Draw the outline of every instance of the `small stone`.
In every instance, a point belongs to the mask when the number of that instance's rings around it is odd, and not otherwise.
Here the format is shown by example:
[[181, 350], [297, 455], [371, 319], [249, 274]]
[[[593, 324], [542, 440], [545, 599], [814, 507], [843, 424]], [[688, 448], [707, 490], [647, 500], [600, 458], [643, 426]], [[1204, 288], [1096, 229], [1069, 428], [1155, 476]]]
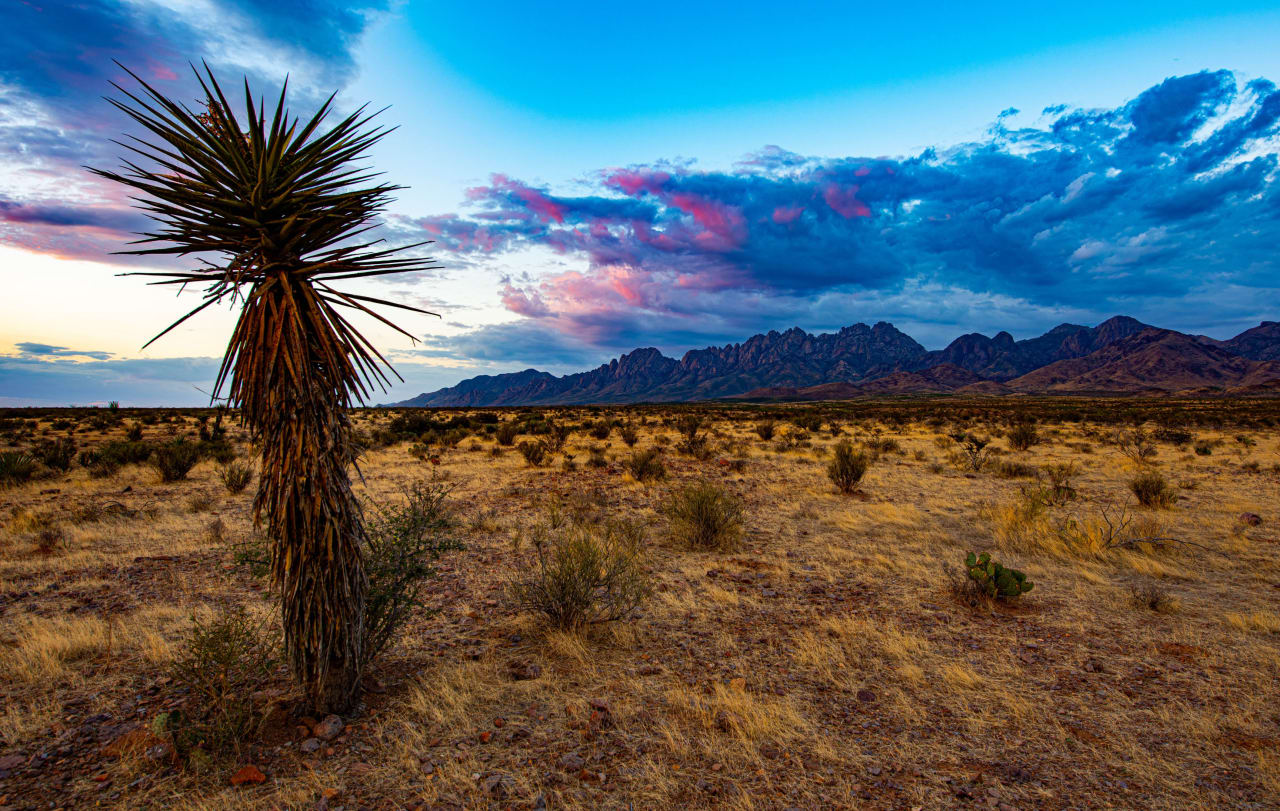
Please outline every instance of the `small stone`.
[[313, 737], [305, 740], [300, 744], [300, 750], [304, 753], [309, 754], [313, 754], [319, 751], [323, 746], [323, 742], [318, 738]]
[[540, 665], [530, 662], [521, 662], [518, 661], [509, 663], [509, 672], [513, 680], [530, 680], [539, 678], [542, 673], [542, 669]]
[[859, 702], [868, 703], [875, 701], [876, 697], [874, 691], [864, 688], [857, 690], [856, 697]]
[[575, 752], [567, 752], [559, 758], [559, 766], [566, 771], [576, 772], [582, 770], [585, 766], [585, 759], [580, 755]]
[[314, 736], [322, 740], [329, 741], [334, 739], [343, 731], [345, 724], [341, 717], [334, 715], [329, 715], [314, 725], [313, 732]]
[[10, 770], [18, 768], [25, 764], [27, 760], [25, 756], [14, 754], [0, 757], [0, 770]]
[[1246, 526], [1257, 526], [1261, 525], [1262, 521], [1261, 517], [1257, 513], [1246, 512], [1239, 515], [1239, 521]]
[[490, 797], [496, 799], [503, 799], [515, 793], [516, 789], [515, 780], [506, 774], [492, 774], [484, 778], [481, 789]]
[[643, 665], [636, 670], [637, 674], [643, 676], [657, 675], [663, 672], [663, 667], [656, 665], [650, 664], [648, 665]]
[[262, 784], [267, 778], [262, 771], [255, 766], [251, 765], [246, 765], [233, 774], [230, 779], [231, 784], [235, 786]]

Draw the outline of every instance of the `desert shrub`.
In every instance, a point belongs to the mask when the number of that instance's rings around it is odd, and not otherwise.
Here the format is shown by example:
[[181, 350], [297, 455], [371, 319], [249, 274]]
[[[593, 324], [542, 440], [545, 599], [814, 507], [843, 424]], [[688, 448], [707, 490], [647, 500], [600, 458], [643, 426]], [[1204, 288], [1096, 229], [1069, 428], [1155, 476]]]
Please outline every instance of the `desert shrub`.
[[156, 446], [150, 456], [150, 463], [160, 474], [163, 482], [174, 482], [184, 480], [190, 471], [200, 460], [200, 448], [195, 444], [180, 437], [174, 440]]
[[849, 441], [841, 441], [834, 447], [834, 456], [827, 469], [827, 475], [841, 492], [847, 494], [853, 493], [862, 479], [870, 465], [870, 455], [864, 451], [856, 450]]
[[80, 463], [89, 470], [90, 475], [95, 478], [102, 478], [113, 475], [125, 464], [140, 464], [150, 459], [153, 452], [152, 444], [140, 441], [113, 441], [104, 444], [95, 449], [83, 451], [80, 455]]
[[867, 448], [878, 457], [879, 455], [891, 453], [901, 453], [901, 446], [897, 439], [890, 437], [875, 436], [866, 442]]
[[535, 528], [532, 539], [537, 565], [526, 577], [509, 583], [509, 591], [514, 601], [524, 610], [540, 616], [552, 627], [574, 632], [590, 625], [621, 620], [632, 616], [650, 593], [649, 579], [641, 561], [642, 531], [635, 524], [613, 521], [595, 525], [561, 522], [555, 529], [544, 525]]
[[1163, 508], [1171, 506], [1175, 499], [1175, 494], [1162, 475], [1153, 471], [1138, 475], [1129, 482], [1129, 488], [1136, 498], [1141, 506], [1151, 508]]
[[691, 549], [729, 551], [737, 548], [743, 532], [744, 510], [741, 500], [736, 496], [709, 482], [701, 482], [686, 486], [671, 494], [663, 508], [670, 525], [670, 533], [673, 539]]
[[209, 458], [221, 465], [228, 465], [237, 458], [237, 453], [233, 444], [223, 437], [200, 440], [197, 450], [200, 458]]
[[1011, 449], [1019, 451], [1026, 451], [1040, 442], [1039, 434], [1034, 423], [1028, 422], [1018, 422], [1010, 428], [1006, 434], [1006, 439]]
[[1006, 567], [991, 559], [990, 554], [985, 552], [980, 555], [970, 552], [965, 558], [965, 567], [971, 580], [976, 583], [979, 590], [991, 598], [1004, 599], [1016, 599], [1033, 588], [1034, 584], [1026, 580], [1025, 574], [1019, 570]]
[[792, 423], [800, 428], [810, 432], [816, 432], [820, 430], [822, 423], [821, 418], [816, 415], [810, 414], [802, 414], [792, 418]]
[[53, 440], [44, 440], [37, 444], [33, 450], [33, 454], [41, 464], [52, 470], [64, 472], [70, 469], [76, 450], [76, 442], [70, 437], [63, 437]]
[[11, 486], [31, 480], [39, 470], [39, 463], [34, 457], [27, 453], [19, 451], [2, 451], [0, 455], [0, 485]]
[[980, 472], [986, 465], [990, 458], [989, 440], [968, 432], [959, 432], [950, 437], [960, 446], [961, 456], [961, 464], [966, 468], [975, 472]]
[[64, 530], [57, 526], [47, 526], [38, 530], [33, 539], [34, 550], [40, 555], [49, 556], [66, 549], [66, 538]]
[[608, 461], [605, 455], [605, 449], [601, 447], [591, 447], [589, 450], [589, 456], [586, 462], [587, 466], [593, 468], [602, 468], [608, 466]]
[[368, 511], [365, 546], [362, 550], [368, 582], [365, 608], [364, 663], [371, 661], [396, 641], [411, 614], [423, 615], [422, 586], [437, 573], [433, 565], [443, 552], [462, 548], [454, 533], [456, 521], [448, 502], [450, 488], [441, 482], [420, 481], [405, 489], [403, 503], [376, 504]]
[[134, 422], [131, 426], [126, 435], [126, 439], [131, 442], [140, 442], [143, 438], [143, 430], [141, 422]]
[[526, 441], [520, 443], [517, 447], [528, 465], [534, 467], [539, 467], [543, 465], [547, 459], [547, 447], [542, 441]]
[[994, 464], [990, 465], [992, 474], [1000, 478], [1010, 479], [1017, 478], [1035, 478], [1038, 472], [1037, 468], [1028, 464], [1003, 460], [996, 460]]
[[241, 606], [223, 610], [209, 619], [194, 618], [194, 624], [173, 666], [172, 677], [175, 685], [186, 692], [187, 700], [184, 710], [175, 710], [157, 717], [154, 731], [171, 736], [178, 754], [188, 760], [198, 750], [206, 755], [223, 756], [238, 752], [242, 744], [260, 731], [265, 708], [255, 703], [254, 697], [275, 671], [277, 664], [277, 641], [265, 623], [253, 617]]
[[245, 490], [252, 480], [253, 476], [253, 469], [249, 464], [239, 461], [234, 461], [221, 467], [218, 473], [219, 478], [228, 492], [234, 494], [238, 494]]
[[1207, 456], [1212, 454], [1213, 447], [1213, 443], [1206, 441], [1197, 441], [1193, 447], [1195, 454], [1201, 456]]
[[1181, 607], [1181, 601], [1158, 584], [1148, 584], [1141, 586], [1132, 586], [1130, 593], [1130, 603], [1133, 607], [1165, 614], [1177, 613]]
[[666, 472], [659, 449], [655, 448], [634, 452], [621, 462], [623, 469], [634, 479], [641, 482], [661, 479], [665, 478]]
[[711, 452], [708, 446], [707, 436], [700, 432], [702, 425], [701, 419], [694, 415], [686, 415], [677, 420], [677, 429], [681, 437], [675, 448], [682, 453], [700, 459], [705, 459], [709, 457]]
[[1128, 430], [1118, 432], [1114, 435], [1113, 440], [1120, 452], [1137, 466], [1141, 468], [1153, 465], [1159, 452], [1155, 442], [1149, 433], [1141, 427], [1135, 427]]
[[774, 437], [776, 424], [773, 420], [766, 420], [755, 424], [754, 429], [756, 433], [762, 441], [770, 441]]
[[519, 432], [518, 426], [513, 422], [507, 422], [499, 426], [495, 433], [495, 438], [498, 444], [504, 446], [512, 446]]
[[611, 427], [606, 421], [602, 420], [593, 425], [589, 432], [590, 436], [598, 440], [603, 440], [607, 439], [611, 432]]
[[548, 420], [546, 424], [545, 439], [544, 441], [549, 451], [553, 453], [561, 451], [572, 433], [572, 428], [566, 424], [554, 423]]
[[1076, 498], [1077, 493], [1073, 485], [1074, 477], [1078, 474], [1078, 469], [1074, 463], [1053, 463], [1045, 465], [1040, 469], [1046, 482], [1046, 502], [1052, 506], [1061, 506]]
[[192, 496], [188, 499], [187, 506], [188, 511], [194, 514], [204, 512], [211, 510], [214, 505], [214, 501], [213, 497], [206, 493], [199, 493]]
[[801, 448], [805, 448], [811, 445], [809, 432], [804, 429], [794, 426], [787, 429], [779, 438], [776, 444], [776, 448], [781, 452], [786, 452], [795, 451]]
[[1155, 431], [1154, 435], [1156, 439], [1166, 442], [1175, 447], [1180, 447], [1184, 446], [1192, 441], [1192, 434], [1188, 431], [1183, 429], [1171, 427], [1161, 427]]
[[619, 429], [620, 438], [627, 447], [633, 447], [637, 444], [638, 438], [638, 434], [634, 427], [626, 425]]

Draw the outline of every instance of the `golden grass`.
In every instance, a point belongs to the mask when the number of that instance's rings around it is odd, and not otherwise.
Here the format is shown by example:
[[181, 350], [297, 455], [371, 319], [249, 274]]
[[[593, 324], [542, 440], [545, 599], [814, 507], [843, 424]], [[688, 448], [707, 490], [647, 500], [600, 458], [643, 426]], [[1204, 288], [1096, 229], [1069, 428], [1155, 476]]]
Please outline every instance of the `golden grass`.
[[[1253, 431], [1261, 473], [1242, 468], [1231, 430], [1195, 432], [1226, 443], [1207, 457], [1162, 450], [1160, 470], [1180, 493], [1172, 510], [1129, 512], [1128, 537], [1177, 537], [1200, 546], [1108, 548], [1115, 532], [1104, 521], [1125, 503], [1130, 472], [1102, 429], [1086, 424], [1042, 425], [1043, 444], [1004, 459], [1035, 466], [1074, 462], [1078, 499], [1030, 511], [1019, 489], [1032, 483], [930, 465], [952, 449], [942, 430], [919, 423], [875, 426], [850, 417], [841, 439], [894, 438], [903, 452], [881, 454], [853, 498], [837, 494], [823, 472], [835, 440], [825, 426], [794, 451], [758, 440], [752, 422], [713, 421], [717, 454], [701, 463], [666, 448], [667, 481], [640, 484], [582, 464], [593, 445], [616, 457], [632, 450], [575, 433], [568, 446], [579, 467], [529, 469], [516, 451], [494, 456], [485, 437], [442, 452], [439, 467], [415, 459], [403, 443], [373, 452], [362, 463], [361, 495], [391, 499], [414, 477], [436, 475], [453, 483], [467, 549], [441, 561], [447, 575], [430, 594], [435, 616], [418, 618], [375, 671], [389, 684], [335, 755], [299, 759], [295, 742], [260, 755], [274, 765], [269, 784], [248, 790], [227, 787], [225, 770], [163, 776], [146, 760], [100, 765], [121, 788], [146, 773], [151, 788], [121, 792], [118, 808], [312, 808], [326, 789], [347, 806], [501, 805], [482, 788], [487, 775], [507, 774], [517, 808], [542, 795], [555, 808], [953, 807], [950, 785], [968, 784], [979, 773], [1015, 807], [1057, 808], [1066, 803], [1173, 809], [1257, 804], [1280, 788], [1280, 755], [1269, 719], [1280, 662], [1280, 564], [1274, 540], [1280, 481], [1267, 460], [1280, 458], [1280, 433]], [[206, 463], [184, 483], [162, 486], [148, 468], [127, 468], [113, 479], [93, 480], [77, 468], [45, 495], [43, 483], [0, 491], [0, 579], [7, 594], [25, 594], [8, 607], [0, 640], [0, 754], [41, 748], [90, 710], [112, 713], [167, 673], [192, 614], [231, 600], [269, 611], [266, 595], [209, 534], [210, 522], [221, 521], [227, 544], [249, 537], [251, 492], [228, 496]], [[532, 559], [521, 531], [553, 501], [564, 511], [598, 511], [643, 525], [655, 591], [638, 621], [581, 635], [553, 633], [511, 610], [502, 586]], [[744, 498], [748, 525], [739, 551], [689, 553], [665, 542], [661, 504], [672, 487], [706, 477]], [[1016, 605], [974, 609], [954, 598], [941, 568], [957, 566], [971, 549], [1026, 571], [1037, 587]], [[83, 522], [76, 511], [109, 500], [154, 511]], [[62, 547], [42, 555], [33, 536], [51, 525], [64, 531]], [[650, 414], [636, 450], [672, 434]], [[570, 751], [587, 758], [585, 779], [556, 765]], [[608, 728], [590, 728], [591, 701], [610, 706]], [[541, 666], [538, 678], [513, 680], [513, 660]], [[1132, 596], [1145, 589], [1166, 599], [1154, 610]], [[742, 472], [722, 470], [719, 457], [747, 459]], [[529, 730], [524, 743], [504, 742], [513, 727]], [[89, 696], [88, 710], [66, 710], [67, 700]], [[1264, 516], [1259, 528], [1237, 520], [1246, 511]], [[577, 422], [583, 414], [562, 409], [557, 418]], [[75, 800], [103, 796], [94, 784]], [[1016, 766], [1030, 777], [999, 777]]]

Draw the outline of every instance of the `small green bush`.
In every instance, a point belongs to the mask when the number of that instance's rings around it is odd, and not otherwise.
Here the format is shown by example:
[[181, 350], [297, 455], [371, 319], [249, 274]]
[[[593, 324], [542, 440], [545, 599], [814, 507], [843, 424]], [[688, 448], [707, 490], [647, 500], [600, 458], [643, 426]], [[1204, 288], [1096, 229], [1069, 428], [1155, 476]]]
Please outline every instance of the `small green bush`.
[[240, 461], [234, 461], [221, 467], [218, 474], [219, 478], [228, 492], [234, 494], [240, 493], [245, 490], [252, 480], [254, 473], [253, 468], [247, 463]]
[[44, 466], [52, 470], [63, 472], [69, 470], [75, 457], [76, 445], [75, 440], [68, 436], [52, 440], [43, 440], [34, 447], [34, 455]]
[[156, 731], [171, 735], [177, 753], [186, 760], [198, 749], [206, 755], [225, 756], [238, 753], [242, 744], [260, 731], [265, 708], [255, 703], [253, 697], [273, 674], [277, 666], [277, 641], [266, 624], [254, 618], [241, 606], [224, 610], [206, 621], [196, 617], [181, 653], [174, 662], [172, 676], [175, 684], [187, 694], [185, 710], [166, 713], [157, 719]]
[[849, 441], [841, 441], [834, 447], [834, 456], [827, 469], [828, 476], [842, 494], [850, 494], [854, 492], [871, 464], [870, 456], [866, 451], [856, 450]]
[[756, 433], [762, 441], [768, 441], [772, 440], [775, 434], [776, 424], [774, 420], [766, 420], [755, 424], [754, 429]]
[[687, 547], [696, 550], [730, 551], [738, 547], [743, 532], [744, 510], [741, 500], [736, 496], [709, 482], [700, 482], [685, 487], [671, 494], [663, 510], [669, 521], [671, 537]]
[[547, 460], [547, 447], [542, 441], [526, 441], [521, 443], [516, 447], [521, 453], [528, 465], [534, 467], [541, 467]]
[[628, 447], [633, 447], [637, 444], [638, 438], [638, 434], [634, 427], [626, 425], [619, 429], [619, 435], [624, 444]]
[[39, 463], [34, 457], [27, 453], [19, 451], [2, 451], [0, 455], [0, 485], [10, 486], [27, 482], [33, 478], [39, 470]]
[[657, 448], [650, 448], [634, 452], [627, 458], [622, 461], [622, 468], [636, 481], [651, 481], [665, 478], [666, 471], [661, 458], [661, 451]]
[[1175, 500], [1175, 493], [1161, 474], [1151, 471], [1137, 476], [1129, 482], [1129, 487], [1141, 506], [1149, 508], [1165, 508], [1171, 506]]
[[500, 425], [495, 433], [495, 438], [498, 444], [502, 446], [512, 446], [519, 432], [517, 425], [513, 422], [508, 422]]
[[181, 437], [159, 445], [151, 452], [150, 463], [159, 472], [164, 482], [174, 482], [184, 480], [190, 471], [200, 461], [201, 455], [199, 446]]
[[364, 663], [372, 661], [401, 635], [405, 623], [412, 614], [424, 615], [421, 590], [425, 582], [437, 574], [433, 564], [445, 551], [460, 549], [461, 545], [454, 533], [457, 523], [448, 502], [450, 488], [441, 482], [420, 481], [405, 489], [403, 503], [375, 504], [368, 514], [366, 525], [366, 542], [362, 550], [368, 583], [364, 619]]
[[1025, 574], [1018, 570], [1006, 567], [991, 559], [989, 553], [985, 552], [978, 556], [971, 552], [965, 558], [965, 566], [971, 581], [975, 583], [980, 591], [992, 598], [1005, 599], [1016, 599], [1033, 588], [1034, 584], [1026, 580]]
[[642, 564], [642, 531], [634, 524], [615, 521], [592, 526], [563, 522], [556, 528], [537, 526], [532, 540], [536, 557], [536, 568], [526, 577], [509, 583], [509, 593], [521, 609], [542, 617], [550, 626], [567, 631], [577, 631], [590, 625], [621, 620], [632, 616], [650, 593], [649, 578]]
[[1006, 439], [1010, 448], [1017, 451], [1026, 451], [1040, 442], [1040, 437], [1035, 425], [1030, 422], [1019, 422], [1012, 426], [1006, 434]]

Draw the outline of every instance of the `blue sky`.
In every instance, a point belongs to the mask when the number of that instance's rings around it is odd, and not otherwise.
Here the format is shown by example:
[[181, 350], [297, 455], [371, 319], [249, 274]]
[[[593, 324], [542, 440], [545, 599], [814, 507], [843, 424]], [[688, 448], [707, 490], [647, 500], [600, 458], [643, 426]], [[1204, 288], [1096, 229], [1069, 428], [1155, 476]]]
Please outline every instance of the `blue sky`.
[[118, 190], [104, 187], [79, 167], [115, 165], [123, 122], [103, 101], [118, 59], [174, 94], [192, 96], [185, 62], [205, 58], [220, 73], [271, 91], [287, 73], [300, 111], [334, 88], [345, 107], [370, 100], [400, 127], [373, 155], [377, 166], [405, 185], [382, 230], [390, 240], [434, 239], [443, 272], [369, 286], [375, 293], [429, 305], [445, 317], [408, 322], [420, 345], [371, 328], [407, 380], [387, 400], [450, 384], [464, 377], [536, 366], [556, 373], [586, 368], [639, 345], [675, 353], [795, 325], [818, 331], [887, 319], [933, 348], [968, 330], [1034, 335], [1063, 321], [1092, 324], [1120, 311], [1163, 326], [1225, 337], [1276, 315], [1280, 188], [1275, 180], [1280, 113], [1280, 11], [1271, 3], [970, 3], [901, 2], [871, 9], [845, 4], [682, 3], [614, 4], [469, 4], [230, 0], [23, 2], [0, 34], [0, 273], [9, 295], [0, 305], [0, 404], [201, 403], [233, 319], [230, 313], [209, 314], [143, 352], [139, 347], [185, 304], [117, 273], [131, 268], [108, 254], [144, 223]]

